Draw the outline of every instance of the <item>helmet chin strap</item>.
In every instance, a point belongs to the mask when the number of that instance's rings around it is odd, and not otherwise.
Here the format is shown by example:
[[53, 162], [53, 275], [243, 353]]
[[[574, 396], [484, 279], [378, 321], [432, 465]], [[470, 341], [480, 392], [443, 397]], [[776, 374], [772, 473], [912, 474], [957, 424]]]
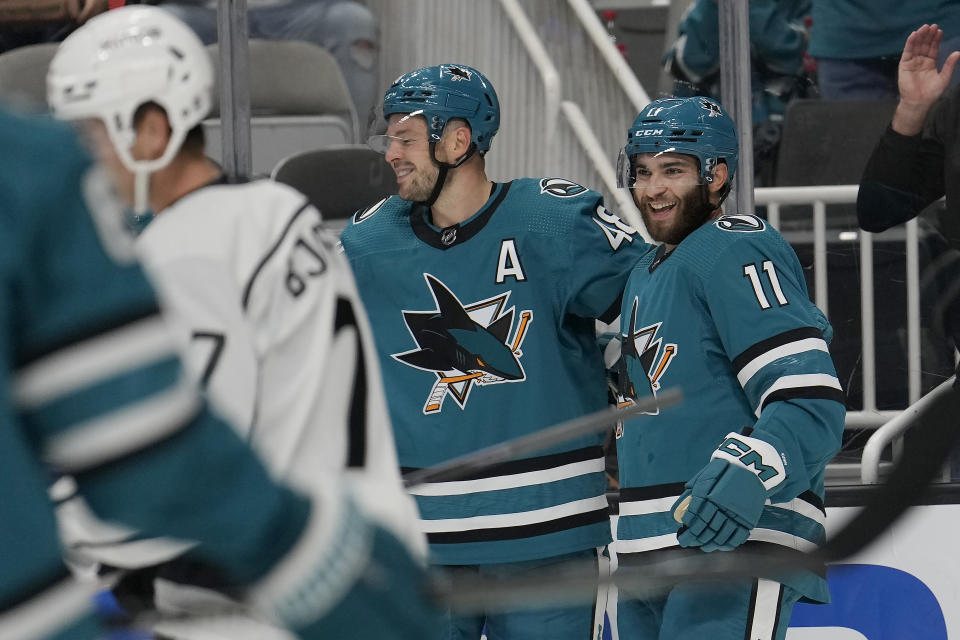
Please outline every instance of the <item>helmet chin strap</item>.
[[149, 180], [151, 172], [144, 170], [137, 170], [134, 175], [134, 214], [139, 216], [145, 214], [149, 209]]
[[471, 157], [472, 157], [477, 150], [476, 145], [472, 143], [466, 153], [462, 156], [453, 164], [441, 162], [437, 160], [435, 153], [436, 142], [430, 142], [430, 153], [432, 161], [438, 166], [439, 170], [438, 176], [433, 189], [427, 199], [419, 203], [424, 205], [430, 207], [436, 202], [444, 186], [447, 175], [450, 170], [459, 167]]

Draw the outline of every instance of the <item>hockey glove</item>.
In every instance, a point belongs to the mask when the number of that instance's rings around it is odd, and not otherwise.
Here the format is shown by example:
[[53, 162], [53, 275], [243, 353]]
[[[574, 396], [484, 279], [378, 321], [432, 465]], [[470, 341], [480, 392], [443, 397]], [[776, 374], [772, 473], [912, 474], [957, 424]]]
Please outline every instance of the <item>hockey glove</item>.
[[785, 480], [784, 464], [775, 448], [770, 444], [758, 439], [731, 433], [713, 454], [709, 463], [685, 485], [685, 490], [670, 510], [675, 511], [689, 497], [689, 503], [681, 519], [683, 526], [678, 533], [678, 543], [685, 547], [700, 546], [704, 551], [731, 550], [745, 542], [758, 522], [767, 498], [768, 492]]
[[273, 572], [254, 589], [251, 600], [262, 617], [294, 631], [304, 640], [347, 637], [417, 639], [430, 638], [439, 626], [440, 613], [425, 591], [423, 568], [396, 538], [368, 520], [350, 500], [335, 501], [328, 499], [316, 509], [301, 540]]

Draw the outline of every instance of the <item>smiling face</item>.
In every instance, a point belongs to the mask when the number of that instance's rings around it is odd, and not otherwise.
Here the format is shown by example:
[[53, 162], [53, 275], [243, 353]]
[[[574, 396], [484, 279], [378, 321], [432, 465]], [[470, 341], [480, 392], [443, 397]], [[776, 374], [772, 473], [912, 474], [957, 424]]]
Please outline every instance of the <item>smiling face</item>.
[[426, 120], [421, 115], [412, 116], [401, 114], [392, 114], [388, 119], [387, 137], [389, 145], [385, 153], [385, 159], [392, 167], [397, 177], [398, 193], [404, 200], [418, 202], [426, 201], [431, 194], [438, 177], [439, 169], [431, 159], [428, 138]]
[[726, 173], [716, 176], [712, 184], [706, 186], [700, 176], [698, 162], [695, 157], [676, 153], [645, 153], [632, 156], [631, 164], [634, 177], [632, 191], [633, 198], [641, 212], [644, 224], [653, 239], [672, 247], [678, 244], [689, 234], [713, 217], [716, 208], [711, 202], [711, 195], [725, 180]]

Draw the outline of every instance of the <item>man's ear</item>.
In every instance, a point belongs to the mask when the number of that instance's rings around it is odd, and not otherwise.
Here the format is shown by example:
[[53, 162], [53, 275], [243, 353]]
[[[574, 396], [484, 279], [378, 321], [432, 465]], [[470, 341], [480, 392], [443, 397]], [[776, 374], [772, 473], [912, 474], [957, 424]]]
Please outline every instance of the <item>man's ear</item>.
[[153, 160], [162, 156], [170, 141], [170, 126], [166, 115], [161, 109], [149, 108], [143, 113], [137, 126], [137, 136], [134, 146], [134, 157], [141, 160]]
[[718, 162], [713, 170], [713, 181], [708, 184], [709, 192], [712, 194], [720, 192], [727, 183], [729, 177], [728, 168], [725, 162]]

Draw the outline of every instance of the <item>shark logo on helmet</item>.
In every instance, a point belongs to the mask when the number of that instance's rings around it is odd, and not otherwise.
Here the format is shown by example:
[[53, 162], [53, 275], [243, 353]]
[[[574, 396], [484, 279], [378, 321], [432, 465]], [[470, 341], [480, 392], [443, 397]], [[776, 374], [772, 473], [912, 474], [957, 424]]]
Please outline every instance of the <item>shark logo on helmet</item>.
[[444, 69], [445, 72], [450, 73], [454, 82], [461, 81], [471, 81], [472, 74], [469, 70], [454, 66], [449, 66]]

